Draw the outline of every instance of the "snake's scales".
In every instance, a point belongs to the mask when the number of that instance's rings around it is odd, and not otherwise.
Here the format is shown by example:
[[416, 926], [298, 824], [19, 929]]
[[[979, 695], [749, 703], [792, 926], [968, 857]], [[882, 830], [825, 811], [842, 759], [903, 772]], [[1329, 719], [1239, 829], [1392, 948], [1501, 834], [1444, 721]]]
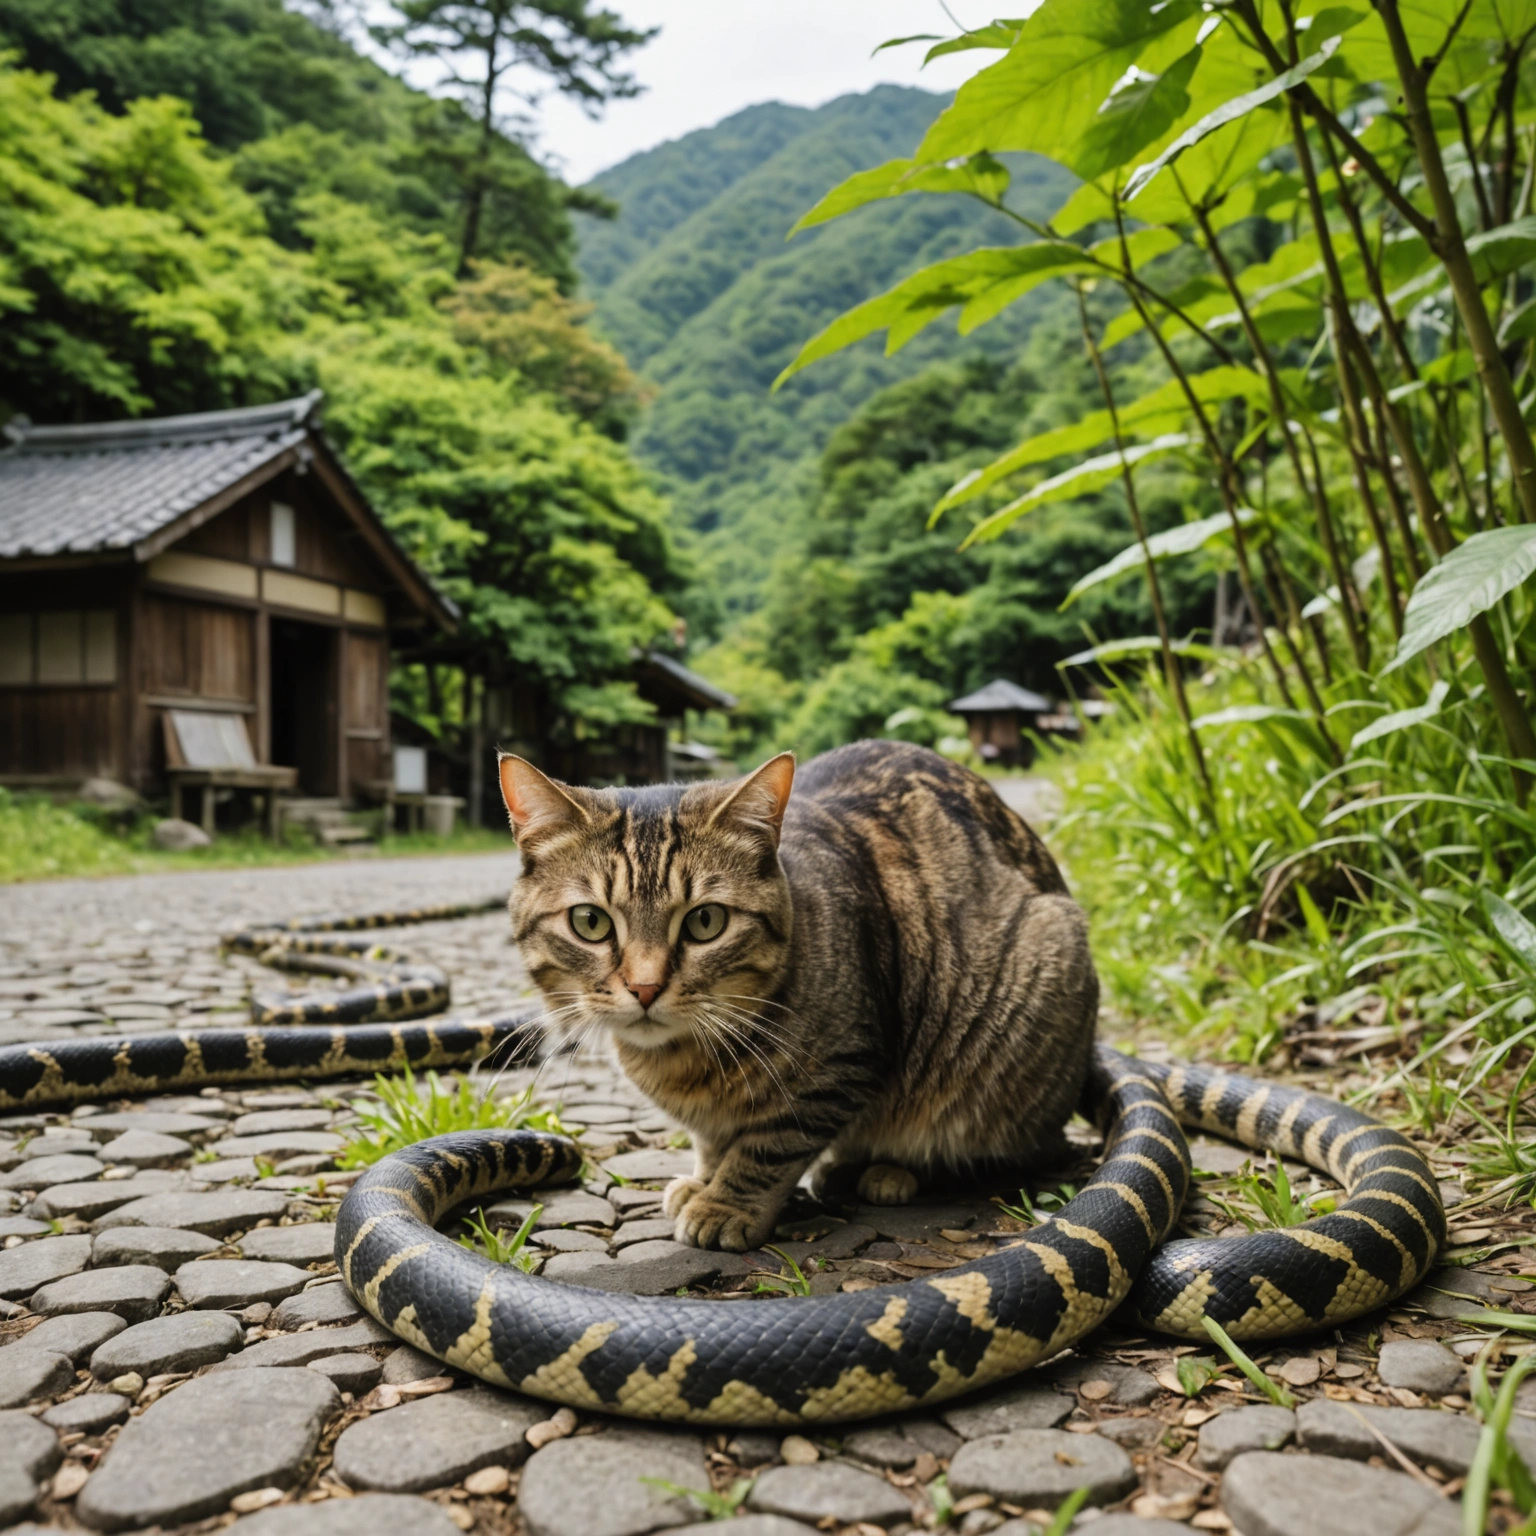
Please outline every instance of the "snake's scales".
[[[1153, 1066], [1099, 1046], [1088, 1099], [1107, 1135], [1102, 1166], [1067, 1206], [996, 1254], [922, 1280], [842, 1294], [751, 1303], [626, 1296], [545, 1281], [476, 1255], [434, 1229], [450, 1208], [495, 1189], [568, 1181], [580, 1171], [580, 1152], [565, 1138], [527, 1131], [466, 1132], [430, 1139], [381, 1161], [355, 1182], [338, 1215], [336, 1257], [345, 1282], [366, 1309], [399, 1336], [476, 1377], [562, 1403], [642, 1418], [743, 1425], [833, 1422], [932, 1403], [1018, 1372], [1081, 1339], [1122, 1303], [1146, 1326], [1206, 1342], [1201, 1317], [1215, 1318], [1235, 1339], [1276, 1337], [1336, 1325], [1399, 1296], [1427, 1272], [1446, 1234], [1432, 1171], [1407, 1139], [1361, 1113], [1314, 1094], [1201, 1068]], [[198, 1086], [366, 1073], [393, 1068], [532, 1059], [537, 1049], [536, 1015], [378, 1025], [447, 1006], [448, 977], [402, 952], [342, 933], [472, 914], [495, 903], [296, 922], [234, 935], [226, 944], [285, 967], [338, 973], [356, 984], [335, 993], [254, 1001], [255, 1027], [11, 1046], [0, 1050], [0, 1111]], [[1191, 1167], [1181, 1124], [1298, 1158], [1338, 1179], [1347, 1195], [1328, 1216], [1242, 1238], [1166, 1243], [1187, 1192]]]

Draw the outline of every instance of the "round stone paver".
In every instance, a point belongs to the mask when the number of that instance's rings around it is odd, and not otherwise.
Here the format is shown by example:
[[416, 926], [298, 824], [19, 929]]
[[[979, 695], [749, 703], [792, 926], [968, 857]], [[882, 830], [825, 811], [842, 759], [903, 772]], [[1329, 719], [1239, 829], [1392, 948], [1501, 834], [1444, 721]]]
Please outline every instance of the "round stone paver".
[[33, 1214], [53, 1219], [73, 1218], [101, 1225], [110, 1213], [144, 1199], [183, 1187], [186, 1183], [186, 1174], [165, 1170], [144, 1170], [127, 1179], [107, 1180], [51, 1186], [28, 1207]]
[[1065, 1421], [1074, 1409], [1072, 1400], [1046, 1386], [1032, 1383], [1010, 1386], [984, 1394], [967, 1398], [954, 1405], [939, 1408], [939, 1416], [948, 1427], [963, 1439], [970, 1440], [1026, 1429], [1052, 1429]]
[[1251, 1452], [1234, 1459], [1223, 1477], [1220, 1506], [1244, 1536], [1362, 1536], [1461, 1536], [1460, 1506], [1421, 1486], [1404, 1473], [1387, 1471], [1321, 1455], [1299, 1458], [1274, 1452]]
[[[339, 1328], [322, 1328], [291, 1335], [268, 1338], [252, 1344], [213, 1368], [218, 1371], [275, 1367], [299, 1367], [325, 1356], [353, 1352], [378, 1344], [392, 1342], [394, 1336], [373, 1320], [366, 1318], [355, 1324]], [[443, 1375], [447, 1368], [434, 1362], [436, 1368], [425, 1375]]]
[[883, 1525], [912, 1519], [912, 1505], [899, 1489], [877, 1475], [837, 1462], [819, 1462], [810, 1465], [774, 1467], [759, 1475], [747, 1499], [749, 1509], [794, 1518], [815, 1524], [831, 1516], [839, 1526], [866, 1522]]
[[519, 1489], [519, 1509], [529, 1536], [635, 1536], [670, 1527], [697, 1524], [700, 1512], [691, 1501], [641, 1479], [649, 1478], [686, 1488], [709, 1490], [710, 1484], [700, 1439], [688, 1433], [611, 1424], [599, 1434], [558, 1440], [537, 1451], [526, 1463]]
[[96, 1179], [105, 1171], [105, 1165], [94, 1157], [71, 1153], [63, 1153], [30, 1159], [0, 1175], [0, 1189], [43, 1191], [53, 1185], [81, 1182]]
[[1073, 1433], [1051, 1429], [1026, 1429], [970, 1441], [953, 1456], [947, 1485], [957, 1500], [978, 1493], [990, 1494], [999, 1501], [1030, 1507], [1053, 1506], [1083, 1486], [1090, 1488], [1088, 1503], [1097, 1504], [1113, 1503], [1137, 1486], [1138, 1478], [1128, 1455], [1121, 1447], [1098, 1435]]
[[68, 1390], [74, 1385], [74, 1365], [69, 1356], [60, 1352], [16, 1344], [0, 1351], [0, 1409], [14, 1409]]
[[317, 1371], [332, 1381], [340, 1391], [357, 1397], [366, 1393], [379, 1383], [381, 1375], [381, 1363], [370, 1356], [356, 1353], [345, 1353], [323, 1357], [311, 1362], [307, 1368]]
[[1195, 1464], [1206, 1471], [1221, 1471], [1238, 1455], [1249, 1451], [1278, 1450], [1292, 1439], [1296, 1432], [1296, 1414], [1290, 1410], [1271, 1405], [1254, 1405], [1226, 1411], [1201, 1426]]
[[53, 1430], [28, 1414], [20, 1412], [2, 1412], [0, 1416], [0, 1527], [8, 1527], [34, 1510], [39, 1483], [58, 1465], [61, 1454], [58, 1437]]
[[46, 1315], [99, 1311], [113, 1312], [131, 1322], [138, 1322], [155, 1315], [171, 1286], [170, 1276], [156, 1267], [140, 1265], [126, 1265], [74, 1274], [39, 1289], [30, 1299], [31, 1310]]
[[314, 1222], [283, 1226], [258, 1228], [247, 1233], [239, 1241], [240, 1252], [245, 1259], [284, 1262], [304, 1266], [331, 1260], [334, 1256], [335, 1223]]
[[1442, 1345], [1431, 1340], [1400, 1340], [1386, 1343], [1380, 1349], [1378, 1373], [1382, 1382], [1389, 1386], [1406, 1388], [1421, 1393], [1437, 1395], [1463, 1390], [1467, 1377], [1466, 1363]]
[[855, 1428], [844, 1436], [843, 1447], [846, 1454], [877, 1466], [898, 1469], [910, 1467], [924, 1451], [938, 1458], [949, 1458], [962, 1445], [961, 1437], [935, 1420], [917, 1418], [890, 1425], [865, 1429]]
[[112, 1313], [88, 1312], [61, 1315], [45, 1319], [17, 1340], [16, 1344], [31, 1348], [52, 1350], [67, 1355], [78, 1364], [109, 1339], [122, 1332], [128, 1325], [124, 1319]]
[[205, 1254], [218, 1251], [221, 1245], [215, 1239], [185, 1229], [156, 1227], [124, 1227], [102, 1232], [95, 1237], [90, 1261], [98, 1267], [126, 1264], [149, 1264], [172, 1273], [182, 1265]]
[[96, 1434], [127, 1417], [132, 1405], [130, 1398], [114, 1392], [89, 1392], [52, 1406], [41, 1415], [41, 1420], [62, 1433]]
[[182, 1265], [174, 1272], [176, 1289], [188, 1306], [195, 1309], [216, 1309], [243, 1306], [262, 1301], [275, 1303], [300, 1291], [314, 1277], [309, 1271], [284, 1263], [241, 1260], [204, 1259]]
[[447, 1368], [442, 1362], [410, 1345], [401, 1345], [391, 1351], [383, 1363], [382, 1378], [385, 1384], [401, 1385], [442, 1375]]
[[325, 1423], [340, 1406], [339, 1394], [329, 1381], [309, 1370], [274, 1369], [204, 1375], [170, 1392], [127, 1423], [76, 1501], [77, 1518], [96, 1529], [109, 1531], [154, 1524], [180, 1524], [222, 1513], [236, 1494], [259, 1488], [293, 1486], [315, 1449]]
[[290, 1296], [276, 1307], [267, 1326], [293, 1332], [303, 1326], [350, 1322], [363, 1316], [363, 1310], [339, 1280], [332, 1283], [317, 1285]]
[[235, 1118], [229, 1126], [229, 1132], [234, 1138], [280, 1132], [325, 1130], [334, 1117], [333, 1111], [323, 1108], [300, 1108], [296, 1109], [274, 1109], [249, 1111]]
[[[1344, 1404], [1316, 1398], [1302, 1405], [1296, 1415], [1298, 1440], [1306, 1450], [1323, 1455], [1366, 1459], [1381, 1453], [1382, 1447], [1372, 1429], [1377, 1430], [1414, 1461], [1439, 1469], [1450, 1476], [1464, 1475], [1470, 1467], [1480, 1438], [1480, 1426], [1470, 1419], [1444, 1410], [1391, 1408], [1365, 1404]], [[1518, 1449], [1529, 1454], [1536, 1432], [1525, 1429], [1517, 1419], [1510, 1427], [1510, 1437]]]
[[91, 1357], [90, 1368], [97, 1380], [109, 1381], [131, 1371], [147, 1378], [154, 1375], [191, 1370], [222, 1360], [242, 1345], [243, 1331], [238, 1320], [223, 1312], [188, 1312], [153, 1318], [133, 1326], [101, 1345]]
[[0, 1252], [0, 1299], [24, 1299], [46, 1284], [84, 1270], [91, 1259], [92, 1243], [89, 1236], [75, 1235], [39, 1239]]
[[341, 1432], [333, 1454], [337, 1475], [350, 1487], [397, 1493], [417, 1492], [454, 1483], [486, 1465], [518, 1466], [529, 1452], [524, 1436], [528, 1428], [550, 1416], [549, 1407], [512, 1394], [478, 1388], [417, 1399], [359, 1421]]
[[287, 1212], [288, 1196], [277, 1192], [253, 1190], [231, 1190], [215, 1192], [168, 1192], [137, 1199], [118, 1207], [94, 1222], [98, 1231], [120, 1226], [145, 1226], [183, 1228], [212, 1237], [220, 1237], [255, 1226], [259, 1220], [275, 1218]]
[[152, 1131], [134, 1129], [120, 1134], [101, 1147], [101, 1156], [109, 1163], [145, 1168], [175, 1164], [187, 1158], [192, 1150], [184, 1140]]
[[320, 1502], [281, 1505], [238, 1520], [229, 1530], [239, 1536], [459, 1536], [459, 1528], [438, 1505], [424, 1499], [403, 1495], [372, 1494], [349, 1498], [332, 1498]]

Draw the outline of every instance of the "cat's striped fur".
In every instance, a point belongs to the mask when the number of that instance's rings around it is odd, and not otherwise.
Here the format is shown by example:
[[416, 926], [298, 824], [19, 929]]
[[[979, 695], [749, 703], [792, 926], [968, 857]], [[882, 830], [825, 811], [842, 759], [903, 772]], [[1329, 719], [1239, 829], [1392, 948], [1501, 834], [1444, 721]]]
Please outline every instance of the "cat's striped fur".
[[[510, 903], [517, 942], [554, 1015], [568, 1028], [607, 1027], [624, 1070], [654, 1101], [691, 1130], [697, 1177], [675, 1181], [666, 1198], [680, 1241], [744, 1250], [769, 1236], [786, 1195], [813, 1161], [823, 1184], [848, 1170], [867, 1200], [909, 1199], [922, 1176], [1033, 1162], [1054, 1147], [1083, 1090], [1099, 997], [1082, 916], [1044, 845], [981, 778], [927, 750], [895, 742], [862, 742], [814, 759], [797, 775], [787, 754], [738, 782], [593, 791], [558, 785], [518, 758], [502, 758], [502, 784], [524, 863]], [[687, 915], [711, 904], [726, 908], [724, 931], [702, 942], [690, 937]], [[595, 906], [612, 921], [598, 941], [576, 932], [571, 911]]]

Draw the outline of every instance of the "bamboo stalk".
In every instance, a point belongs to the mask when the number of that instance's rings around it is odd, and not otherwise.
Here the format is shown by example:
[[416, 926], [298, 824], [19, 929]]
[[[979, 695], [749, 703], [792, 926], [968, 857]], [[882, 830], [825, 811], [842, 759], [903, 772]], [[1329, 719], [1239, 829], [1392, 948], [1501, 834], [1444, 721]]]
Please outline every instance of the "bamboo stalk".
[[1215, 794], [1199, 735], [1194, 726], [1178, 661], [1173, 652], [1155, 559], [1150, 549], [1131, 467], [1126, 460], [1123, 436], [1113, 390], [1091, 327], [1081, 283], [1074, 283], [1082, 333], [1112, 425], [1113, 438], [1120, 461], [1121, 476], [1136, 537], [1141, 549], [1165, 671], [1204, 790], [1212, 827], [1218, 827]]
[[1403, 27], [1397, 0], [1376, 0], [1403, 90], [1406, 120], [1435, 213], [1430, 245], [1443, 264], [1509, 460], [1522, 521], [1536, 521], [1536, 445], [1525, 422], [1477, 282], [1442, 159], [1428, 102], [1425, 70], [1415, 58]]

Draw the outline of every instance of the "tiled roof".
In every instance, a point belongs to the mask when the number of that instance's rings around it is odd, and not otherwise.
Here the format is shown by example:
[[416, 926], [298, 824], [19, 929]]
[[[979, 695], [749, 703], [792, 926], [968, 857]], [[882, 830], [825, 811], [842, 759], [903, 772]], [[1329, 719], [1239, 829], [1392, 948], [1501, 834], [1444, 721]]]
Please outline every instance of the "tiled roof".
[[127, 551], [301, 442], [314, 425], [310, 419], [322, 397], [316, 390], [304, 397], [255, 408], [91, 426], [39, 427], [13, 420], [4, 430], [12, 445], [0, 453], [0, 558]]
[[1016, 711], [1028, 713], [1049, 712], [1052, 707], [1050, 701], [1038, 694], [1005, 680], [997, 679], [972, 694], [956, 700], [949, 705], [950, 711], [955, 713]]
[[662, 706], [671, 705], [703, 710], [714, 709], [729, 710], [736, 707], [737, 699], [665, 653], [653, 649], [636, 653], [636, 675], [643, 697], [647, 684], [665, 696], [655, 701]]

